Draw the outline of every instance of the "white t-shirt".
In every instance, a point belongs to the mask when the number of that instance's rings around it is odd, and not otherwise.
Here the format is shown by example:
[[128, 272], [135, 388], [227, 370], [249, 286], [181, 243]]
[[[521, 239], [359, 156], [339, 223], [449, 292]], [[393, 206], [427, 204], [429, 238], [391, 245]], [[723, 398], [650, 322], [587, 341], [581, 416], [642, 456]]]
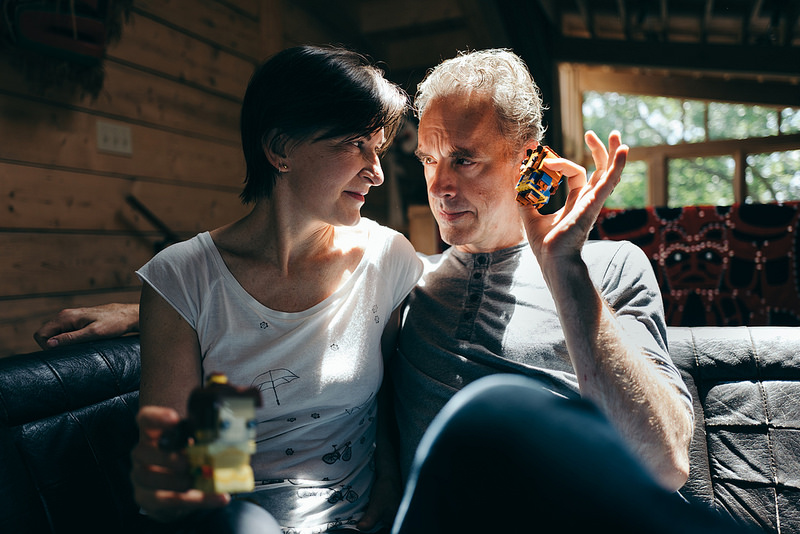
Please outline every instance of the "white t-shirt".
[[257, 490], [243, 497], [259, 502], [289, 532], [321, 532], [331, 526], [355, 524], [365, 509], [373, 477], [372, 458], [375, 436], [376, 397], [384, 374], [379, 340], [392, 311], [402, 302], [421, 274], [422, 266], [410, 243], [400, 234], [363, 217], [358, 227], [368, 235], [364, 256], [350, 278], [332, 295], [305, 311], [288, 313], [269, 309], [250, 296], [230, 273], [207, 231], [164, 250], [136, 273], [153, 288], [196, 330], [200, 344], [204, 373], [225, 372], [232, 384], [243, 386], [256, 385], [261, 391], [263, 405], [258, 410], [257, 451], [252, 460]]

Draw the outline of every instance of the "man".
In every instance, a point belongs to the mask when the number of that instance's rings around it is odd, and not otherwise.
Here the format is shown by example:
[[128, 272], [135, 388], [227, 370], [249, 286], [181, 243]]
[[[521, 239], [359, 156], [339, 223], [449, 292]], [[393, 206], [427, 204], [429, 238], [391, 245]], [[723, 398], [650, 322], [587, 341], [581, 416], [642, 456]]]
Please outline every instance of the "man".
[[[563, 159], [547, 160], [546, 166], [563, 174], [561, 187], [569, 190], [564, 208], [548, 216], [516, 204], [514, 188], [523, 156], [542, 141], [541, 97], [525, 65], [515, 54], [501, 49], [466, 53], [441, 64], [421, 84], [416, 101], [420, 122], [417, 154], [424, 168], [430, 205], [448, 249], [444, 254], [426, 258], [426, 272], [410, 296], [390, 374], [394, 385], [403, 474], [412, 478], [395, 528], [397, 532], [513, 530], [527, 525], [531, 505], [538, 519], [552, 511], [553, 519], [538, 526], [583, 529], [591, 525], [613, 527], [619, 532], [654, 531], [697, 531], [719, 527], [708, 514], [697, 517], [669, 497], [688, 477], [688, 447], [693, 425], [690, 398], [667, 353], [662, 305], [655, 277], [643, 252], [629, 243], [585, 241], [604, 202], [620, 178], [628, 150], [613, 133], [607, 149], [592, 132], [585, 137], [598, 170], [587, 180], [585, 169]], [[137, 326], [109, 307], [65, 311], [35, 334], [42, 346], [81, 340], [84, 335], [124, 333]], [[589, 514], [577, 522], [564, 511], [572, 507]], [[504, 380], [505, 373], [528, 375], [537, 381]], [[473, 513], [481, 503], [489, 507], [480, 514]], [[674, 530], [669, 520], [682, 516]], [[457, 516], [464, 524], [450, 522]]]
[[489, 50], [460, 55], [437, 66], [420, 86], [415, 104], [420, 118], [417, 154], [424, 167], [430, 205], [444, 241], [453, 247], [442, 256], [427, 258], [425, 275], [410, 296], [392, 375], [397, 383], [398, 418], [402, 437], [416, 436], [403, 441], [403, 464], [407, 469], [421, 433], [453, 391], [483, 375], [505, 371], [537, 376], [562, 395], [583, 397], [596, 403], [664, 487], [676, 491], [688, 477], [688, 446], [692, 431], [692, 411], [689, 396], [666, 351], [666, 328], [656, 279], [644, 254], [633, 245], [613, 241], [584, 244], [604, 202], [620, 178], [627, 151], [616, 133], [610, 137], [609, 152], [592, 132], [585, 137], [598, 169], [587, 183], [584, 170], [567, 160], [545, 160], [545, 166], [561, 173], [568, 194], [565, 207], [550, 216], [516, 204], [515, 189], [520, 163], [529, 149], [535, 149], [542, 137], [541, 101], [536, 87], [521, 59], [507, 51]]
[[425, 272], [407, 300], [397, 351], [390, 369], [400, 441], [401, 469], [409, 481], [394, 532], [584, 531], [647, 532], [732, 532], [738, 529], [672, 498], [689, 476], [688, 448], [694, 424], [690, 396], [667, 352], [662, 302], [655, 276], [644, 253], [629, 242], [586, 242], [602, 205], [620, 179], [628, 149], [613, 132], [607, 149], [592, 131], [585, 136], [597, 169], [588, 181], [584, 169], [565, 159], [545, 160], [544, 166], [563, 175], [561, 187], [568, 190], [565, 206], [549, 216], [517, 204], [515, 187], [522, 159], [542, 141], [542, 100], [523, 60], [507, 50], [488, 50], [462, 54], [435, 67], [420, 85], [415, 102], [419, 119], [417, 155], [423, 165], [430, 205], [444, 242], [452, 246], [441, 255], [424, 258]]

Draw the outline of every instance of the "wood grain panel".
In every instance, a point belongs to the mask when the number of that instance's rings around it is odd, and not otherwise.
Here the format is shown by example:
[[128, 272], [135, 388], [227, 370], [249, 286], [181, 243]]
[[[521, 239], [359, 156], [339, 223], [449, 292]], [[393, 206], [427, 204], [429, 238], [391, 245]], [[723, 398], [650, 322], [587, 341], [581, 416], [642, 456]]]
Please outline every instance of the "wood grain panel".
[[148, 261], [154, 253], [153, 246], [155, 239], [139, 238], [125, 235], [0, 232], [0, 250], [14, 252], [0, 263], [0, 295], [7, 297], [51, 293], [65, 293], [117, 289], [138, 286], [140, 282], [133, 271]]
[[132, 157], [101, 153], [96, 150], [96, 116], [55, 106], [0, 94], [0, 138], [4, 141], [0, 146], [0, 159], [19, 161], [63, 168], [84, 169], [129, 176], [154, 178], [167, 181], [188, 182], [225, 186], [238, 187], [244, 172], [244, 158], [238, 145], [193, 138], [171, 132], [130, 123], [133, 151]]
[[257, 19], [260, 15], [261, 3], [272, 1], [270, 0], [224, 0], [224, 3], [233, 6], [238, 10]]
[[[190, 188], [168, 184], [160, 184], [140, 182], [133, 185], [132, 193], [143, 205], [173, 230], [185, 235], [192, 236], [199, 232], [213, 229], [237, 220], [247, 214], [251, 208], [242, 204], [239, 197], [241, 188], [237, 187], [232, 191], [224, 191]], [[134, 224], [138, 227], [142, 225], [141, 217], [135, 213]], [[123, 213], [131, 211], [127, 208]]]
[[143, 182], [98, 175], [69, 172], [0, 162], [0, 181], [3, 185], [0, 207], [0, 228], [31, 229], [38, 228], [68, 230], [126, 231], [134, 233], [146, 233], [155, 231], [155, 227], [125, 200], [129, 195], [133, 195], [174, 232], [193, 234], [203, 230], [212, 229], [237, 219], [246, 213], [246, 209], [240, 202], [238, 196], [239, 190], [224, 191], [190, 186]]
[[[104, 66], [104, 87], [95, 99], [79, 95], [74, 87], [35, 87], [0, 53], [0, 251], [0, 356], [36, 350], [32, 332], [63, 308], [114, 302], [137, 302], [140, 282], [133, 272], [151, 258], [162, 236], [150, 222], [125, 201], [132, 194], [181, 239], [234, 220], [246, 213], [238, 198], [245, 172], [238, 128], [241, 99], [265, 43], [282, 43], [282, 38], [262, 35], [266, 29], [274, 29], [283, 10], [282, 0], [135, 0], [132, 17], [125, 27], [120, 41], [110, 46]], [[108, 121], [131, 128], [133, 155], [114, 155], [97, 151], [97, 120]]]
[[134, 9], [144, 11], [156, 17], [167, 20], [190, 33], [218, 44], [222, 47], [246, 56], [255, 61], [260, 61], [264, 55], [260, 47], [259, 24], [257, 16], [249, 16], [227, 4], [209, 0], [137, 0]]
[[316, 44], [320, 45], [339, 41], [333, 35], [330, 29], [325, 27], [317, 18], [310, 16], [306, 10], [292, 2], [283, 2], [283, 35], [285, 47], [294, 46], [305, 44]]
[[239, 120], [241, 103], [232, 99], [220, 97], [182, 83], [107, 60], [104, 67], [105, 76], [103, 89], [95, 100], [87, 95], [82, 97], [63, 87], [42, 89], [31, 86], [19, 69], [14, 67], [7, 57], [0, 55], [0, 92], [13, 96], [35, 98], [39, 101], [104, 115], [116, 120], [130, 120], [155, 126], [218, 139], [233, 144], [240, 143]]
[[368, 2], [359, 2], [358, 9], [360, 30], [366, 34], [390, 31], [407, 30], [409, 26], [421, 26], [449, 22], [460, 23], [464, 16], [459, 0], [441, 0], [434, 2], [427, 0], [406, 0], [399, 2], [392, 0], [372, 0]]
[[240, 131], [239, 126], [241, 102], [219, 97], [193, 87], [145, 72], [135, 70], [108, 60], [105, 67], [106, 77], [103, 92], [91, 108], [98, 111], [185, 132], [221, 139], [240, 147]]
[[239, 99], [243, 97], [248, 82], [254, 69], [254, 62], [223, 51], [216, 47], [142, 15], [132, 15], [130, 23], [126, 25], [121, 40], [107, 49], [107, 57], [132, 65], [142, 66], [149, 70], [158, 72], [169, 78], [182, 80], [195, 85]]
[[406, 38], [393, 39], [386, 44], [384, 55], [380, 58], [387, 62], [392, 71], [400, 71], [408, 69], [427, 69], [438, 64], [443, 60], [456, 56], [457, 52], [471, 48], [474, 38], [467, 29], [456, 29], [451, 31], [444, 31], [430, 35], [410, 36]]

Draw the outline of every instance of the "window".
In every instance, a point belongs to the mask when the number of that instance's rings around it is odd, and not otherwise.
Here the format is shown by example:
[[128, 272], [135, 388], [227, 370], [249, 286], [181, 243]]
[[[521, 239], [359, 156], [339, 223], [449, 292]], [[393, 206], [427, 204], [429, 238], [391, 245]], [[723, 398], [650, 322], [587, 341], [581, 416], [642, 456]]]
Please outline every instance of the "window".
[[746, 201], [762, 203], [800, 199], [800, 150], [787, 151], [748, 155], [747, 160], [746, 179], [748, 195]]
[[[800, 108], [776, 104], [752, 104], [732, 101], [730, 93], [724, 101], [678, 94], [703, 85], [696, 83], [680, 83], [666, 74], [660, 84], [639, 72], [620, 74], [609, 69], [575, 66], [567, 72], [560, 66], [562, 89], [572, 87], [572, 110], [569, 97], [562, 98], [565, 144], [576, 152], [582, 149], [582, 131], [592, 129], [604, 140], [614, 128], [620, 131], [622, 138], [631, 148], [623, 179], [606, 203], [609, 208], [627, 208], [648, 206], [729, 205], [738, 202], [767, 202], [800, 200]], [[718, 92], [723, 82], [709, 82], [710, 93]], [[581, 162], [591, 170], [591, 159], [584, 151]], [[725, 83], [726, 90], [736, 89], [736, 83]], [[677, 94], [653, 95], [662, 89]], [[566, 157], [572, 156], [567, 148]]]

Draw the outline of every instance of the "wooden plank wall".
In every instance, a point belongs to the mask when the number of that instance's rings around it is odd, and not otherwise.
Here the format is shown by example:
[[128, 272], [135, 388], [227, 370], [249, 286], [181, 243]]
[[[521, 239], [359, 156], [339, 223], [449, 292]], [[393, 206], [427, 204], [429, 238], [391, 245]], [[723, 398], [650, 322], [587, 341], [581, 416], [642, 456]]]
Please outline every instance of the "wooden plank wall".
[[[125, 201], [132, 194], [182, 239], [230, 221], [246, 213], [238, 198], [244, 173], [238, 127], [240, 102], [254, 66], [286, 44], [327, 40], [322, 28], [295, 19], [289, 35], [281, 21], [292, 2], [288, 0], [136, 0], [119, 42], [108, 47], [104, 87], [97, 98], [75, 96], [61, 89], [33, 89], [0, 49], [0, 301], [0, 356], [37, 350], [31, 334], [61, 308], [112, 302], [138, 302], [140, 283], [133, 272], [153, 255], [162, 238], [153, 225]], [[98, 120], [128, 126], [133, 137], [131, 157], [98, 152], [96, 130]]]

